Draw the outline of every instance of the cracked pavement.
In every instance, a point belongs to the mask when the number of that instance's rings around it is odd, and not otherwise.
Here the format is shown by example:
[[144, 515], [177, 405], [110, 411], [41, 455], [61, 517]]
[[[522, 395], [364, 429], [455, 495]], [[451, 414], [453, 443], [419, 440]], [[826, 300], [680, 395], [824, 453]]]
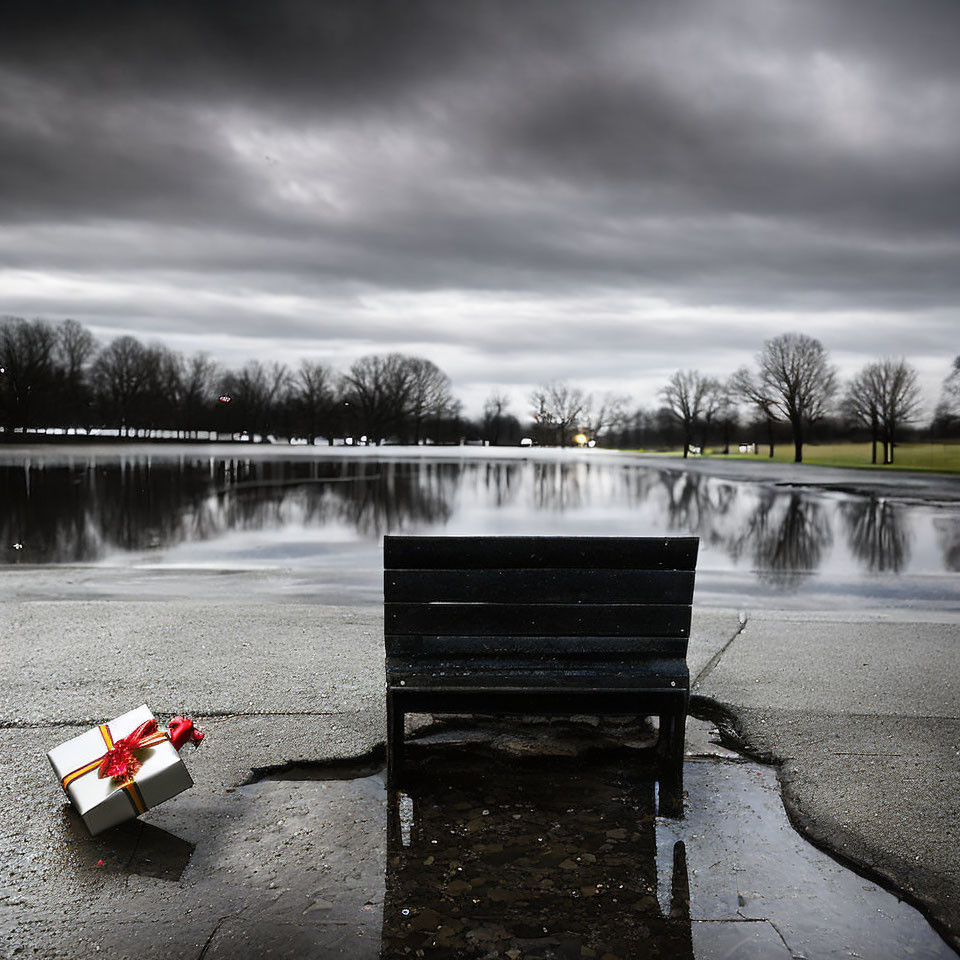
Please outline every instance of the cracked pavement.
[[946, 614], [919, 622], [908, 617], [760, 612], [747, 615], [742, 631], [694, 687], [694, 708], [721, 721], [731, 740], [755, 757], [778, 764], [785, 803], [794, 825], [818, 845], [887, 884], [921, 907], [955, 947], [960, 946], [960, 691], [956, 669], [960, 618]]
[[[137, 957], [231, 957], [231, 940], [250, 907], [236, 891], [253, 882], [263, 916], [279, 924], [268, 882], [257, 887], [265, 849], [283, 847], [306, 872], [317, 867], [297, 820], [310, 813], [293, 794], [279, 802], [291, 811], [270, 825], [243, 818], [251, 796], [243, 786], [255, 770], [355, 757], [378, 750], [384, 737], [381, 608], [167, 599], [154, 601], [10, 601], [0, 604], [0, 666], [7, 681], [0, 702], [1, 834], [7, 855], [0, 869], [0, 949], [4, 956], [125, 956], [123, 944], [138, 944]], [[954, 668], [960, 621], [759, 614], [696, 610], [688, 659], [699, 709], [715, 713], [753, 755], [782, 762], [781, 777], [790, 816], [814, 841], [903, 890], [958, 944], [960, 875], [958, 866], [960, 718]], [[162, 718], [189, 711], [209, 732], [204, 748], [185, 758], [197, 786], [133, 823], [91, 840], [67, 806], [45, 759], [46, 750], [95, 723], [144, 703]], [[353, 896], [319, 911], [325, 922], [364, 925], [366, 913], [337, 915], [383, 878], [383, 862], [362, 846], [323, 854], [353, 858]], [[216, 897], [198, 881], [213, 869], [233, 878]], [[322, 838], [325, 824], [311, 821], [311, 833]]]

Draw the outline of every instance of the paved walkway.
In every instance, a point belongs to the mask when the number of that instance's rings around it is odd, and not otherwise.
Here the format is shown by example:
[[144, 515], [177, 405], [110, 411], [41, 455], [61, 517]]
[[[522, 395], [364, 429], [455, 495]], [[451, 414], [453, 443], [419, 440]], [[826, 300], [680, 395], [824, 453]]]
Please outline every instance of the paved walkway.
[[[366, 754], [383, 742], [382, 620], [379, 608], [342, 608], [313, 605], [70, 600], [0, 603], [0, 671], [7, 680], [0, 698], [0, 761], [4, 774], [0, 800], [0, 835], [6, 855], [0, 867], [0, 948], [5, 956], [90, 957], [110, 933], [108, 956], [122, 956], [123, 940], [156, 942], [156, 957], [204, 957], [220, 918], [216, 904], [190, 905], [179, 885], [111, 868], [118, 857], [133, 857], [141, 841], [107, 836], [91, 842], [66, 807], [43, 754], [85, 726], [147, 702], [159, 716], [188, 711], [204, 720], [209, 744], [187, 760], [198, 786], [187, 794], [146, 814], [145, 822], [189, 848], [202, 846], [209, 858], [220, 848], [238, 876], [253, 876], [275, 849], [244, 833], [245, 849], [224, 849], [222, 837], [235, 805], [236, 788], [259, 768]], [[747, 614], [745, 626], [733, 612], [697, 612], [689, 657], [692, 674], [702, 676], [697, 695], [721, 707], [750, 751], [781, 760], [788, 807], [795, 819], [815, 840], [905, 889], [960, 944], [958, 837], [960, 826], [960, 723], [956, 668], [960, 623], [812, 619], [793, 614]], [[291, 809], [276, 843], [296, 845], [296, 809]]]
[[802, 614], [750, 613], [743, 631], [695, 687], [701, 706], [720, 705], [738, 739], [755, 756], [779, 763], [785, 799], [791, 817], [814, 842], [904, 891], [929, 914], [956, 945], [960, 945], [960, 682], [957, 666], [960, 649], [960, 618], [921, 622], [892, 618], [818, 618]]

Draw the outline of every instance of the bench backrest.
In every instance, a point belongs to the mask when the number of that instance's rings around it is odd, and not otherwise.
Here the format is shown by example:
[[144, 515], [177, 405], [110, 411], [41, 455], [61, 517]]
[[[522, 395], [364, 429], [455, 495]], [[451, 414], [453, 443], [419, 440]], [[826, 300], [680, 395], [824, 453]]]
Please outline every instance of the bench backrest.
[[516, 537], [416, 537], [386, 536], [384, 542], [385, 639], [387, 656], [436, 658], [441, 657], [612, 657], [685, 659], [689, 634], [698, 538]]

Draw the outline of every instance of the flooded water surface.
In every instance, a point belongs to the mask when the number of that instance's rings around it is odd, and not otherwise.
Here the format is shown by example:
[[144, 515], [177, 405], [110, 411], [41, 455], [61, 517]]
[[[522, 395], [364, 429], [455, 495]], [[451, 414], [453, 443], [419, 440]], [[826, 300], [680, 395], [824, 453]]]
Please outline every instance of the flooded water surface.
[[701, 539], [697, 600], [727, 605], [776, 595], [778, 604], [825, 607], [888, 605], [960, 610], [960, 506], [747, 480], [730, 480], [684, 469], [682, 461], [663, 460], [653, 466], [605, 456], [499, 459], [493, 451], [422, 459], [390, 457], [389, 451], [369, 456], [286, 456], [268, 451], [249, 458], [186, 448], [147, 454], [85, 453], [0, 456], [0, 557], [5, 564], [90, 564], [154, 568], [287, 571], [316, 599], [344, 602], [380, 600], [381, 539], [385, 533], [468, 535], [698, 535]]
[[948, 957], [955, 955], [915, 910], [841, 866], [803, 841], [788, 825], [773, 769], [755, 764], [703, 758], [685, 763], [687, 798], [681, 818], [657, 817], [657, 783], [641, 751], [592, 752], [586, 756], [543, 756], [531, 750], [529, 735], [517, 740], [508, 734], [493, 741], [492, 751], [476, 741], [457, 747], [441, 743], [425, 744], [411, 786], [388, 795], [386, 879], [383, 913], [383, 956], [554, 958], [749, 958]]

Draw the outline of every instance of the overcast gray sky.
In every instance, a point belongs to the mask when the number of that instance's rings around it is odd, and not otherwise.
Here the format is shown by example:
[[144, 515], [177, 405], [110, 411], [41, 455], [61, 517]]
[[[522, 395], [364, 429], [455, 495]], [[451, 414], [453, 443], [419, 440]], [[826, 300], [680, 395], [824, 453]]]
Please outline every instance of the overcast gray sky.
[[205, 349], [221, 361], [323, 359], [342, 369], [363, 353], [396, 350], [426, 355], [447, 372], [472, 413], [494, 386], [513, 394], [513, 412], [523, 416], [533, 384], [564, 377], [597, 391], [621, 390], [650, 405], [668, 374], [681, 366], [724, 376], [753, 357], [764, 338], [793, 330], [820, 337], [844, 376], [879, 355], [904, 355], [920, 370], [929, 409], [960, 343], [960, 4], [953, 0], [715, 0], [646, 2], [305, 0], [301, 2], [4, 3], [0, 47], [0, 314], [80, 319], [104, 340], [126, 332], [186, 351]]

